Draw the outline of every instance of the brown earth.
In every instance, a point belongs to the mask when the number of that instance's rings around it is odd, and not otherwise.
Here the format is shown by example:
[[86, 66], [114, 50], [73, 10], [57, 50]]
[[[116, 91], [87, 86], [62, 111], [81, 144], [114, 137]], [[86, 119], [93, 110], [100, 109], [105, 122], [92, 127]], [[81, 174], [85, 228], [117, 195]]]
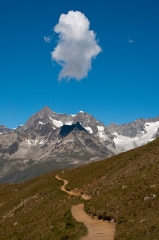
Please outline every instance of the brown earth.
[[65, 188], [68, 183], [68, 181], [66, 180], [61, 179], [58, 175], [54, 176], [57, 178], [55, 179], [62, 180], [64, 183], [64, 185], [62, 185], [61, 190], [69, 194], [69, 195], [80, 196], [85, 200], [89, 200], [91, 197], [87, 195], [83, 194], [81, 194], [81, 192], [77, 190], [73, 190], [69, 191], [65, 189], [67, 188]]
[[[115, 222], [111, 222], [95, 219], [94, 219], [87, 214], [86, 213], [84, 210], [84, 204], [80, 204], [72, 206], [71, 211], [72, 215], [76, 220], [76, 221], [84, 223], [88, 230], [88, 235], [84, 237], [81, 238], [81, 240], [114, 240], [115, 230], [116, 225]], [[65, 187], [68, 183], [68, 181], [66, 180], [61, 179], [57, 174], [56, 177], [58, 180], [62, 180], [64, 183], [64, 184], [61, 188], [61, 190], [71, 195], [77, 196], [81, 196], [83, 199], [88, 200], [90, 199], [90, 197], [86, 195], [81, 195], [82, 194], [78, 191], [73, 190], [69, 191], [65, 189]]]
[[115, 227], [115, 223], [110, 222], [96, 219], [91, 218], [84, 210], [84, 204], [79, 204], [75, 206], [72, 206], [71, 211], [73, 216], [78, 222], [82, 222], [84, 223], [88, 230], [88, 235], [84, 237], [81, 238], [81, 240], [114, 240]]

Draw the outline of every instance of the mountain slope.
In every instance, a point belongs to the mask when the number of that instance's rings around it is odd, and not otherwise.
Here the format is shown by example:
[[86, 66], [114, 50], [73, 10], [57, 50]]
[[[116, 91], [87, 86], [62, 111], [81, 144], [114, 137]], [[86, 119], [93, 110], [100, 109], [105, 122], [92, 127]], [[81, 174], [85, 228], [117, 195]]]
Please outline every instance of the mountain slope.
[[71, 206], [84, 202], [81, 198], [72, 196], [68, 197], [68, 195], [60, 190], [62, 183], [54, 178], [57, 174], [63, 179], [68, 179], [67, 191], [75, 189], [83, 194], [91, 196], [90, 200], [84, 203], [86, 212], [100, 219], [115, 219], [117, 225], [116, 230], [115, 240], [153, 240], [158, 239], [159, 225], [159, 208], [159, 182], [158, 178], [159, 172], [159, 139], [156, 140], [146, 145], [124, 153], [119, 154], [108, 159], [84, 165], [74, 169], [69, 169], [64, 171], [58, 171], [44, 175], [20, 184], [0, 184], [1, 195], [0, 196], [0, 229], [1, 239], [49, 239], [54, 239], [58, 240], [67, 239], [80, 239], [86, 232], [85, 227], [73, 219], [70, 212]]
[[120, 152], [126, 151], [146, 144], [147, 143], [152, 141], [158, 136], [159, 128], [159, 117], [153, 119], [152, 118], [148, 119], [139, 119], [133, 122], [127, 123], [129, 124], [124, 124], [120, 125], [112, 124], [108, 126], [109, 131], [113, 134], [114, 138], [113, 140], [115, 144], [117, 151]]
[[[118, 125], [113, 123], [107, 126], [97, 120], [89, 114], [82, 111], [74, 115], [60, 114], [54, 112], [48, 107], [44, 107], [43, 109], [31, 116], [25, 124], [15, 129], [7, 129], [4, 125], [0, 125], [0, 181], [21, 181], [28, 178], [57, 169], [66, 168], [73, 164], [75, 166], [110, 157], [121, 152], [127, 151], [152, 141], [159, 136], [159, 118], [141, 119], [125, 124]], [[60, 131], [66, 131], [66, 136]], [[74, 128], [76, 125], [76, 132]]]
[[0, 127], [0, 133], [1, 135], [15, 132], [20, 134], [18, 135], [24, 134], [25, 137], [20, 137], [22, 142], [24, 142], [29, 145], [36, 145], [37, 143], [44, 144], [45, 141], [47, 141], [47, 134], [52, 131], [52, 136], [57, 134], [53, 134], [53, 130], [56, 130], [64, 125], [69, 125], [76, 124], [78, 121], [84, 129], [85, 128], [93, 137], [97, 139], [105, 146], [115, 153], [126, 151], [145, 144], [155, 139], [159, 132], [159, 117], [155, 118], [143, 119], [138, 119], [133, 122], [118, 125], [114, 123], [107, 126], [97, 120], [91, 115], [82, 111], [77, 114], [71, 115], [63, 114], [59, 114], [54, 112], [47, 106], [29, 118], [27, 122], [22, 126], [20, 126], [16, 129], [14, 131], [9, 129], [2, 125]]
[[[6, 133], [4, 136], [8, 145], [4, 145], [4, 140], [1, 150], [2, 155], [1, 160], [0, 171], [1, 169], [0, 178], [0, 182], [16, 182], [23, 181], [32, 177], [54, 170], [69, 167], [72, 165], [76, 166], [105, 158], [113, 155], [113, 153], [108, 149], [97, 139], [92, 136], [78, 123], [70, 125], [63, 125], [61, 128], [53, 129], [51, 124], [47, 123], [43, 125], [38, 123], [36, 119], [35, 124], [26, 129], [13, 133], [8, 136]], [[12, 140], [14, 135], [14, 142], [9, 142], [10, 138]], [[8, 156], [7, 160], [5, 156]], [[12, 157], [8, 159], [10, 155]]]

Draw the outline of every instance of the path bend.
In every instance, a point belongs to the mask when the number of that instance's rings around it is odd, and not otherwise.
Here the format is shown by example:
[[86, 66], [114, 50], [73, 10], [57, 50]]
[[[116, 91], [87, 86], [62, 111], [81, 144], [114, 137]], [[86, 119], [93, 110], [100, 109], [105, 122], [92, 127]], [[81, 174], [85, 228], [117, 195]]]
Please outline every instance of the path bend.
[[68, 181], [60, 178], [59, 175], [56, 175], [55, 178], [59, 180], [61, 180], [65, 183], [61, 186], [61, 190], [65, 192], [70, 195], [77, 196], [81, 196], [81, 198], [83, 198], [85, 200], [89, 200], [91, 197], [87, 195], [83, 194], [82, 194], [78, 191], [73, 190], [69, 191], [65, 189], [67, 188], [65, 188], [68, 183]]
[[83, 222], [86, 227], [87, 227], [88, 231], [88, 235], [84, 237], [81, 238], [81, 240], [114, 240], [115, 228], [115, 223], [110, 222], [96, 219], [91, 218], [84, 210], [84, 204], [80, 204], [72, 206], [71, 211], [72, 214], [75, 219], [79, 222]]
[[[88, 235], [84, 237], [81, 238], [81, 240], [114, 240], [115, 230], [116, 225], [115, 222], [111, 222], [95, 219], [91, 218], [84, 210], [84, 204], [80, 204], [76, 205], [73, 205], [71, 209], [72, 216], [79, 222], [83, 222], [86, 227], [87, 227], [88, 231]], [[84, 199], [87, 200], [91, 199], [90, 198], [90, 197], [86, 195], [82, 195], [80, 194], [82, 193], [71, 190], [73, 191], [67, 191], [65, 188], [69, 181], [61, 179], [57, 174], [55, 179], [62, 180], [64, 183], [61, 188], [61, 190], [69, 194], [69, 195], [80, 196]]]

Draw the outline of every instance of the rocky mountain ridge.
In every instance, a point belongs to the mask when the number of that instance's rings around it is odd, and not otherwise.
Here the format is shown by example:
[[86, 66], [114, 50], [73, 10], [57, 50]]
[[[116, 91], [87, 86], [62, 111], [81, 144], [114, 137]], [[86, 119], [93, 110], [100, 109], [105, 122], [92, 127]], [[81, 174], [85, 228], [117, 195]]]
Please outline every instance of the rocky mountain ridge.
[[15, 129], [9, 129], [3, 125], [0, 125], [0, 179], [4, 179], [6, 175], [9, 176], [16, 172], [23, 172], [24, 170], [33, 167], [40, 167], [44, 164], [48, 163], [50, 167], [50, 172], [55, 166], [68, 167], [70, 164], [74, 166], [87, 163], [109, 157], [115, 154], [143, 145], [159, 136], [159, 117], [147, 119], [139, 119], [131, 123], [118, 125], [113, 123], [108, 126], [106, 126], [101, 122], [97, 120], [91, 115], [82, 111], [74, 115], [60, 114], [54, 112], [48, 107], [44, 107], [44, 108], [29, 118], [29, 119], [25, 124], [20, 126]]

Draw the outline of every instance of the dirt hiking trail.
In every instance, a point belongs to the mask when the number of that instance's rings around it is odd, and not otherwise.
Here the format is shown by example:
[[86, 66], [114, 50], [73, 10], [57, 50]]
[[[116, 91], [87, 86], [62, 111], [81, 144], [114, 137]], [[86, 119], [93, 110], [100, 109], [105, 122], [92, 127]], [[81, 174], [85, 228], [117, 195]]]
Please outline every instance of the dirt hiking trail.
[[84, 204], [79, 204], [75, 206], [72, 206], [71, 210], [72, 214], [77, 221], [79, 222], [83, 222], [87, 228], [88, 230], [88, 235], [84, 237], [81, 238], [81, 240], [114, 240], [115, 224], [110, 222], [96, 219], [91, 218], [84, 210]]
[[79, 191], [73, 190], [70, 191], [66, 190], [65, 186], [69, 183], [67, 182], [69, 181], [61, 179], [57, 174], [55, 177], [55, 178], [59, 180], [62, 180], [64, 183], [64, 185], [62, 185], [61, 190], [69, 194], [69, 195], [80, 196], [85, 200], [89, 200], [91, 197], [84, 194], [81, 194]]
[[[81, 240], [114, 240], [115, 230], [116, 225], [114, 222], [110, 222], [96, 219], [91, 218], [84, 210], [84, 204], [80, 204], [76, 205], [73, 205], [71, 209], [72, 216], [79, 222], [83, 222], [86, 227], [87, 227], [88, 231], [88, 235], [84, 237], [81, 238]], [[77, 191], [67, 191], [65, 188], [69, 181], [61, 179], [57, 174], [56, 177], [58, 180], [62, 180], [64, 183], [64, 184], [61, 188], [61, 190], [71, 195], [77, 196], [81, 196], [83, 199], [88, 200], [90, 199], [90, 197], [86, 195], [81, 195], [81, 193]]]

